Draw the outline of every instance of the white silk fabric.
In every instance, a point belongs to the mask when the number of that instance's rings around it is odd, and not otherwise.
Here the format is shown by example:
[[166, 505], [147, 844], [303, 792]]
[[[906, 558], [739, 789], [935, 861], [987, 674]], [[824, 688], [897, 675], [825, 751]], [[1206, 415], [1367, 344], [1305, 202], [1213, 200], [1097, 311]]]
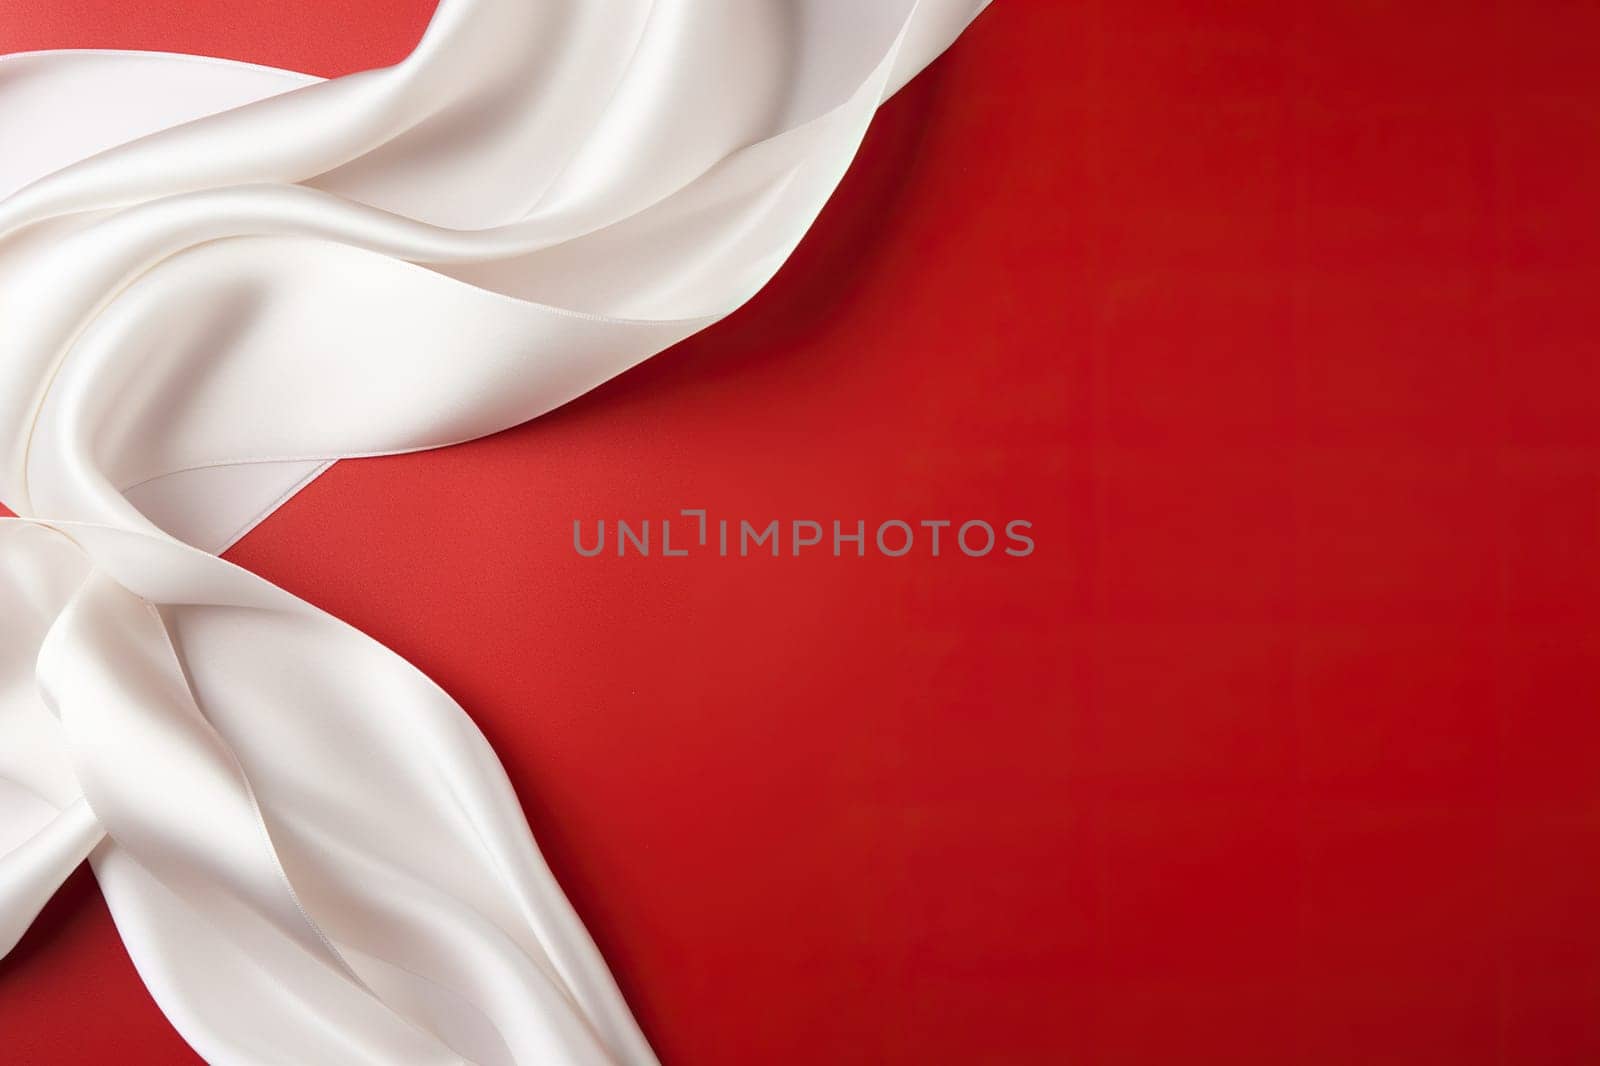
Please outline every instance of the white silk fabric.
[[380, 644], [216, 555], [335, 459], [437, 447], [494, 432], [546, 412], [734, 310], [774, 275], [841, 178], [877, 105], [951, 42], [985, 4], [974, 0], [443, 0], [419, 47], [400, 65], [329, 81], [233, 62], [144, 52], [51, 52], [0, 57], [0, 497], [20, 516], [0, 523], [0, 951], [9, 951], [66, 875], [89, 860], [139, 974], [182, 1036], [209, 1062], [254, 1064], [643, 1063], [655, 1060], [598, 953], [542, 860], [502, 767], [466, 714], [422, 675]]

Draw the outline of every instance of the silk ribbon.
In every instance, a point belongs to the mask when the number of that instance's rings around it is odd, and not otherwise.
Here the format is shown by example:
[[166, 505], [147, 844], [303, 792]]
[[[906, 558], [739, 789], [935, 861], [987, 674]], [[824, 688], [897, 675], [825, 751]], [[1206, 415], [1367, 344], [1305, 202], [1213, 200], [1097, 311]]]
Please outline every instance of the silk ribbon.
[[49, 52], [0, 57], [0, 460], [0, 496], [17, 512], [0, 530], [0, 949], [8, 952], [67, 874], [89, 860], [139, 974], [180, 1033], [206, 1060], [223, 1063], [647, 1063], [655, 1060], [593, 944], [541, 858], [502, 766], [467, 715], [419, 672], [371, 639], [217, 555], [336, 459], [438, 447], [492, 433], [546, 412], [736, 309], [770, 278], [800, 240], [847, 167], [878, 104], [946, 47], [985, 4], [980, 0], [443, 0], [421, 43], [402, 64], [333, 80], [201, 57], [129, 52]]

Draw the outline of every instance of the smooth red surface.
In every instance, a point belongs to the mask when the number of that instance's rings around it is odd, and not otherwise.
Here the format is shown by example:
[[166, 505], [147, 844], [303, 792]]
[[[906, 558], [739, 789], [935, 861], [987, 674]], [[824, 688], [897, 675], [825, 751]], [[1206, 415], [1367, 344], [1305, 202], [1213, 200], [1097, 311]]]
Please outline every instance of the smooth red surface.
[[[233, 557], [371, 632], [429, 671], [482, 723], [516, 780], [542, 843], [668, 1063], [1576, 1064], [1600, 1061], [1600, 430], [1595, 295], [1600, 252], [1600, 87], [1592, 67], [1600, 10], [1577, 4], [1062, 4], [1001, 0], [952, 51], [885, 109], [836, 200], [778, 281], [740, 314], [549, 418], [492, 439], [424, 456], [342, 463], [239, 546]], [[185, 48], [335, 73], [398, 58], [423, 23], [427, 3], [102, 3], [0, 4], [0, 48], [87, 45]], [[126, 961], [92, 885], [80, 878], [0, 972], [0, 1058], [29, 1063], [185, 1061]], [[1033, 519], [1039, 547], [1031, 559], [579, 559], [569, 543], [572, 519], [656, 518], [697, 505], [731, 517]]]

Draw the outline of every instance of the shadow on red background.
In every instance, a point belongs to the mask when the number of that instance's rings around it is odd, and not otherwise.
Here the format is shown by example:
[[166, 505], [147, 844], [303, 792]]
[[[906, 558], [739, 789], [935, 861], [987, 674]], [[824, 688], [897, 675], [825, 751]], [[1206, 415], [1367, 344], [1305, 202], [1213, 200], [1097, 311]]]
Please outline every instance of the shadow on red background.
[[[999, 2], [936, 67], [887, 105], [838, 196], [778, 281], [735, 317], [537, 424], [436, 454], [341, 464], [241, 544], [231, 556], [376, 635], [437, 678], [483, 724], [520, 788], [538, 835], [665, 1061], [684, 1063], [1575, 1063], [1600, 1061], [1599, 683], [1600, 465], [1595, 317], [1600, 98], [1590, 63], [1600, 13], [1574, 5], [1258, 4], [1195, 15], [1191, 5]], [[428, 2], [143, 3], [77, 2], [0, 13], [0, 49], [107, 45], [207, 52], [333, 74], [400, 58], [422, 28]], [[12, 1062], [181, 1061], [187, 1055], [142, 991], [89, 884], [81, 876], [0, 971], [0, 1031]], [[578, 559], [571, 521], [657, 518], [700, 505], [730, 518], [1033, 520], [1039, 547], [1030, 559]]]

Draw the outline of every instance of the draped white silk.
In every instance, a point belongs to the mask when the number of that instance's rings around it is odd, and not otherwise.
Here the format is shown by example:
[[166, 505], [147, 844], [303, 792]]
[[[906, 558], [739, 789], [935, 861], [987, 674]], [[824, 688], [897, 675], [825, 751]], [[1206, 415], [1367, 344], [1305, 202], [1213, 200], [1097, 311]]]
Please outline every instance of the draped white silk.
[[140, 52], [53, 52], [0, 57], [0, 497], [20, 515], [0, 527], [0, 950], [9, 951], [65, 876], [90, 860], [136, 968], [173, 1024], [206, 1060], [222, 1063], [640, 1063], [654, 1058], [596, 950], [540, 857], [504, 771], [471, 721], [447, 695], [385, 647], [216, 555], [335, 459], [430, 448], [493, 433], [556, 407], [737, 308], [775, 273], [840, 180], [877, 105], [953, 40], [985, 0], [444, 0], [416, 51], [400, 65], [330, 81], [232, 62]]

